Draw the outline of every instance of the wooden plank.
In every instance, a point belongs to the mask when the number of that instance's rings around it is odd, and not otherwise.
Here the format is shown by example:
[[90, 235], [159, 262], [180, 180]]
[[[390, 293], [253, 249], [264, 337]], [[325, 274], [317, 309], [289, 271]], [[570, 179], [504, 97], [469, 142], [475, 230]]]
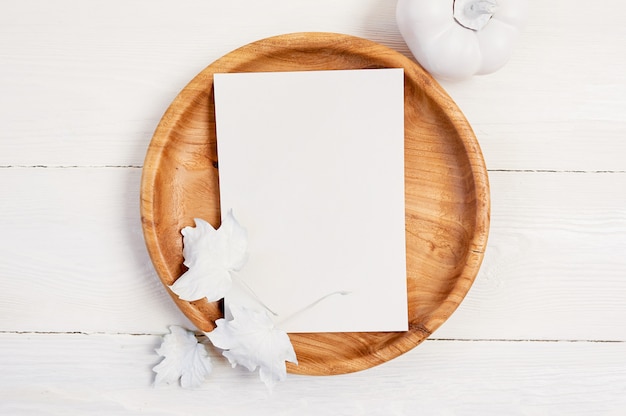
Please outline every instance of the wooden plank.
[[0, 189], [5, 197], [0, 200], [0, 250], [2, 257], [0, 264], [0, 331], [79, 331], [142, 332], [161, 331], [168, 323], [185, 322], [156, 276], [146, 251], [141, 230], [139, 210], [139, 191], [140, 169], [79, 169], [61, 168], [19, 169], [0, 169]]
[[594, 3], [594, 7], [569, 7], [561, 1], [551, 0], [529, 5], [530, 13], [528, 23], [509, 63], [501, 70], [491, 75], [471, 78], [468, 82], [443, 84], [464, 112], [475, 130], [484, 152], [488, 169], [626, 171], [626, 145], [621, 138], [626, 132], [626, 89], [622, 68], [626, 60], [626, 29], [622, 23], [622, 14], [609, 12], [623, 9], [623, 4], [616, 0], [603, 0]]
[[158, 336], [51, 334], [0, 334], [0, 342], [3, 348], [0, 360], [3, 376], [0, 380], [0, 413], [5, 414], [91, 414], [179, 414], [206, 413], [236, 415], [296, 414], [301, 415], [337, 414], [482, 414], [486, 413], [538, 415], [547, 414], [620, 414], [626, 402], [626, 343], [550, 342], [490, 342], [428, 341], [403, 356], [377, 367], [362, 372], [330, 377], [290, 376], [270, 394], [255, 373], [231, 368], [215, 350], [211, 352], [214, 371], [198, 390], [184, 390], [177, 386], [151, 387], [153, 376], [151, 369], [160, 360], [153, 350], [161, 343]]
[[[0, 18], [0, 52], [4, 60], [0, 70], [0, 166], [26, 165], [137, 166], [142, 165], [147, 146], [160, 117], [179, 90], [198, 72], [222, 54], [254, 40], [281, 33], [317, 30], [352, 34], [383, 43], [409, 55], [395, 24], [395, 3], [372, 0], [345, 0], [340, 6], [331, 0], [294, 3], [288, 0], [269, 2], [247, 1], [229, 5], [214, 0], [198, 3], [187, 1], [175, 8], [165, 1], [140, 1], [124, 6], [124, 14], [106, 2], [97, 2], [88, 8], [76, 0], [52, 4], [33, 0], [26, 0], [6, 6]], [[626, 32], [619, 12], [622, 4], [615, 0], [602, 0], [589, 7], [564, 7], [560, 0], [548, 0], [531, 9], [530, 21], [510, 62], [498, 73], [459, 83], [442, 83], [473, 124], [490, 169], [626, 171], [626, 145], [622, 139], [626, 130], [626, 92], [621, 69], [626, 65]]]
[[455, 315], [436, 333], [437, 337], [541, 339], [603, 339], [626, 340], [626, 326], [622, 324], [626, 318], [626, 255], [626, 174], [536, 173], [491, 172], [492, 207], [492, 224], [489, 243], [481, 270], [465, 301]]
[[[0, 188], [7, 197], [0, 200], [0, 250], [3, 259], [0, 266], [0, 331], [61, 331], [143, 333], [162, 333], [168, 324], [187, 323], [162, 287], [146, 253], [139, 216], [139, 185], [141, 170], [129, 168], [55, 168], [21, 169], [0, 169]], [[439, 338], [626, 340], [626, 280], [626, 191], [626, 174], [534, 173], [492, 172], [490, 177], [492, 194], [492, 224], [485, 261], [474, 285], [458, 310], [433, 336]]]
[[2, 60], [0, 72], [0, 165], [101, 165], [141, 165], [151, 136], [161, 116], [179, 91], [204, 67], [225, 53], [255, 40], [288, 32], [315, 31], [344, 32], [395, 45], [402, 44], [393, 20], [394, 4], [375, 0], [346, 0], [339, 5], [331, 0], [299, 2], [297, 6], [290, 0], [262, 2], [252, 0], [236, 3], [183, 1], [175, 7], [166, 1], [143, 0], [123, 5], [124, 11], [108, 2], [96, 2], [88, 7], [78, 0], [67, 0], [54, 4], [34, 0], [25, 0], [6, 7], [0, 17], [0, 45]]

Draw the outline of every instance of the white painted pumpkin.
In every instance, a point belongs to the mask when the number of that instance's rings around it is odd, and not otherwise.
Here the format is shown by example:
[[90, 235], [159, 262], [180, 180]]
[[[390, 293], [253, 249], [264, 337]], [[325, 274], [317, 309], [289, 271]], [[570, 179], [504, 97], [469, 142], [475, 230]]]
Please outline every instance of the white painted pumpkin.
[[509, 59], [514, 45], [526, 21], [528, 13], [527, 0], [397, 0], [396, 17], [399, 29], [413, 55], [420, 64], [433, 75], [441, 79], [458, 80], [477, 75], [491, 73], [501, 68]]

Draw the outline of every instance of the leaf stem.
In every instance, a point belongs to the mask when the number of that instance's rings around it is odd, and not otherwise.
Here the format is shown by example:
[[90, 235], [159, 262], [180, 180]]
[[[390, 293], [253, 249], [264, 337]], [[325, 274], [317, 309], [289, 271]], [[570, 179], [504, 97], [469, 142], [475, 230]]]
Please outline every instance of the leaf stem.
[[295, 312], [278, 323], [277, 326], [279, 326], [299, 315], [311, 309], [321, 302], [330, 297], [336, 295], [340, 295], [345, 296], [350, 294], [352, 292], [346, 291], [336, 291], [323, 296], [297, 311]]
[[237, 282], [238, 283], [249, 292], [250, 295], [265, 309], [270, 313], [275, 316], [279, 315], [271, 309], [265, 304], [251, 287], [242, 279], [237, 275], [233, 273], [232, 272], [232, 277], [234, 277]]

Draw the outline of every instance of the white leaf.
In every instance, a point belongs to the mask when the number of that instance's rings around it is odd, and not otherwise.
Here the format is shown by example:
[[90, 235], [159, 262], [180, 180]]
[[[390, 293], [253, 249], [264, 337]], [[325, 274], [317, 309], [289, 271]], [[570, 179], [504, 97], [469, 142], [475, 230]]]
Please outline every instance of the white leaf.
[[181, 386], [185, 388], [191, 388], [200, 386], [207, 375], [211, 372], [212, 368], [211, 361], [205, 346], [198, 343], [193, 332], [177, 326], [170, 326], [170, 334], [164, 335], [162, 345], [155, 351], [161, 356], [165, 358], [152, 369], [156, 374], [155, 385], [175, 383], [180, 379]]
[[288, 336], [284, 331], [277, 329], [267, 311], [261, 311], [230, 305], [233, 320], [228, 321], [222, 318], [216, 321], [217, 328], [206, 334], [215, 346], [224, 350], [223, 354], [234, 367], [239, 364], [252, 371], [259, 367], [259, 374], [262, 381], [271, 389], [277, 381], [283, 381], [286, 377], [286, 369], [285, 360], [297, 364], [295, 352]]
[[247, 232], [236, 220], [231, 209], [227, 215], [217, 232], [221, 237], [223, 256], [223, 265], [229, 270], [237, 271], [241, 269], [247, 260]]
[[189, 269], [170, 286], [171, 290], [184, 300], [191, 301], [198, 300], [206, 297], [208, 301], [215, 301], [223, 298], [230, 288], [232, 284], [230, 272], [240, 270], [247, 260], [247, 232], [238, 223], [230, 210], [217, 231], [207, 222], [201, 219], [195, 219], [196, 227], [185, 227], [181, 232], [183, 236], [183, 248], [184, 264]]

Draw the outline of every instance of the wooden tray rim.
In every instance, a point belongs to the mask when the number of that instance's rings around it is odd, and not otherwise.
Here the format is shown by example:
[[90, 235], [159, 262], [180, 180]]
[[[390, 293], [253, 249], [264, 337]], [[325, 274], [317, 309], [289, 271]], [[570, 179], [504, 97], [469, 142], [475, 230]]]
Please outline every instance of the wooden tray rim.
[[[424, 70], [418, 64], [396, 51], [372, 41], [349, 35], [325, 32], [300, 32], [269, 37], [248, 44], [234, 50], [210, 64], [191, 80], [170, 104], [158, 125], [147, 151], [141, 182], [141, 203], [140, 207], [144, 237], [148, 251], [160, 279], [166, 284], [159, 272], [167, 263], [161, 252], [155, 227], [152, 207], [156, 174], [154, 170], [144, 168], [158, 166], [169, 136], [177, 123], [180, 113], [176, 108], [184, 107], [197, 92], [201, 85], [212, 85], [212, 68], [217, 67], [223, 69], [223, 60], [231, 55], [253, 52], [262, 45], [269, 43], [276, 45], [283, 44], [292, 47], [306, 46], [310, 41], [316, 44], [325, 43], [328, 48], [341, 47], [334, 40], [348, 41], [353, 44], [377, 51], [388, 60], [396, 62], [405, 68], [412, 68], [412, 75], [417, 76], [426, 93], [437, 105], [446, 110], [446, 114], [454, 113], [450, 120], [457, 128], [472, 133], [460, 136], [469, 158], [475, 185], [477, 204], [475, 232], [471, 239], [468, 257], [465, 263], [464, 274], [473, 283], [483, 259], [487, 242], [490, 219], [490, 208], [488, 176], [481, 150], [471, 127], [460, 110], [441, 86]], [[404, 353], [418, 345], [443, 323], [456, 309], [467, 293], [469, 287], [461, 292], [452, 290], [445, 301], [441, 302], [437, 310], [444, 309], [442, 322], [433, 322], [428, 327], [412, 325], [404, 336], [404, 342], [388, 344], [372, 352], [370, 357], [356, 357], [353, 363], [335, 363], [330, 373], [313, 372], [288, 364], [288, 370], [293, 373], [314, 375], [331, 374], [340, 374], [358, 371], [383, 363]], [[168, 289], [168, 291], [181, 310], [194, 324], [198, 325], [190, 309], [192, 303], [181, 300]], [[210, 315], [221, 314], [220, 305], [212, 302], [208, 307]], [[293, 338], [301, 337], [309, 334], [289, 334]]]

